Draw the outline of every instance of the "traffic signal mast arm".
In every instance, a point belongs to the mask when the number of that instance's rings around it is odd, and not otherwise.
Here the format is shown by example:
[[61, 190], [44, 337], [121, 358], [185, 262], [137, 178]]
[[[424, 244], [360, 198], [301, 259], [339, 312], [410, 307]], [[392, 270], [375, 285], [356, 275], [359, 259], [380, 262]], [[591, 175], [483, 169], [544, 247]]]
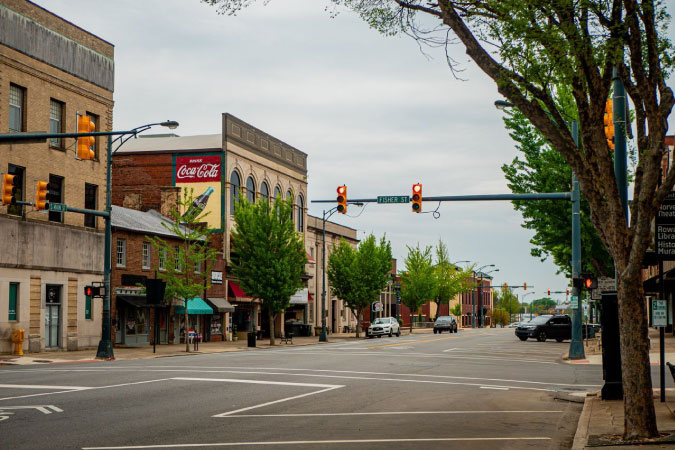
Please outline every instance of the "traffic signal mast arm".
[[[422, 201], [502, 201], [525, 200], [572, 200], [572, 195], [569, 191], [562, 193], [537, 193], [515, 194], [497, 194], [475, 195], [445, 196], [436, 196], [422, 197]], [[377, 198], [364, 198], [362, 199], [348, 199], [346, 203], [378, 203]], [[336, 203], [335, 199], [330, 200], [312, 200], [311, 203]], [[1, 143], [1, 134], [0, 141]]]

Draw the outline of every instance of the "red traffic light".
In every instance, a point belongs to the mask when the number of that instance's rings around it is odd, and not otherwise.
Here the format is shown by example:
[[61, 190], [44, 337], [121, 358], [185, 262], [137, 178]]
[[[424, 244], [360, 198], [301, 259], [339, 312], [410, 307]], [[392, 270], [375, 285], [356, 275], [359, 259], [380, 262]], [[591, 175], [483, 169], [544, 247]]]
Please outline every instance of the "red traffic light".
[[90, 286], [85, 286], [84, 290], [85, 296], [92, 297], [101, 297], [105, 296], [105, 288], [102, 286], [94, 286], [88, 285]]
[[549, 295], [550, 297], [551, 291], [550, 289], [549, 289], [547, 289], [547, 295]]
[[346, 214], [347, 210], [347, 189], [346, 185], [342, 185], [337, 187], [337, 201], [338, 205], [337, 206], [337, 210], [339, 213]]
[[592, 279], [588, 278], [587, 277], [584, 281], [584, 282], [586, 289], [590, 289], [592, 287], [593, 281]]
[[418, 183], [417, 184], [413, 184], [412, 189], [412, 211], [418, 213], [422, 212], [422, 185]]

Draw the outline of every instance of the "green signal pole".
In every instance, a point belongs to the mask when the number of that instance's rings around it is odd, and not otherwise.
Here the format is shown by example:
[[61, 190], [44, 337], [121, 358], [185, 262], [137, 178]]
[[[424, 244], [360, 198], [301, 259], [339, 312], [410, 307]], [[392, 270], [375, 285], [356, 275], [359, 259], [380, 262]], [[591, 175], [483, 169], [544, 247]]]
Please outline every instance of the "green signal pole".
[[[572, 176], [572, 271], [572, 280], [579, 279], [581, 271], [581, 254], [580, 231], [580, 200], [579, 183], [575, 173], [573, 171]], [[572, 319], [571, 341], [568, 355], [569, 359], [585, 359], [585, 354], [582, 333], [582, 311], [580, 294], [581, 290], [577, 283], [573, 283], [573, 294], [576, 298], [576, 309], [573, 310]], [[578, 149], [578, 122], [574, 120], [571, 124], [572, 136]]]

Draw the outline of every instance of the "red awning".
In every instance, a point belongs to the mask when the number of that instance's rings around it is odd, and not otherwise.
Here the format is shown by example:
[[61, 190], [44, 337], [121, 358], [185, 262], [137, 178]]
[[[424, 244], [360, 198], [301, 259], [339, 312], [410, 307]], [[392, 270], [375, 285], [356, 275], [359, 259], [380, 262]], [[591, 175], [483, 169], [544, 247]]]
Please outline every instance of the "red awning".
[[311, 292], [309, 293], [308, 294], [308, 301], [311, 301], [309, 302], [313, 301], [313, 298]]
[[307, 260], [308, 258], [308, 263], [312, 264], [316, 263], [316, 262], [309, 253], [306, 252]]
[[231, 281], [230, 280], [229, 285], [229, 286], [233, 293], [235, 298], [251, 298], [250, 296], [246, 295], [246, 294], [238, 283]]

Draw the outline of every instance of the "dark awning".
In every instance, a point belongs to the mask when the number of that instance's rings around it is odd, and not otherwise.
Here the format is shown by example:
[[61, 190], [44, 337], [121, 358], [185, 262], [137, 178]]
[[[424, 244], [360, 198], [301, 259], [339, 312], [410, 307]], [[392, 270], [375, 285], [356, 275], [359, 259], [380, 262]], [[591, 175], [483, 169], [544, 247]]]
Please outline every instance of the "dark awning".
[[117, 302], [122, 301], [133, 307], [140, 308], [148, 308], [154, 306], [147, 304], [147, 300], [146, 295], [117, 295]]
[[215, 298], [206, 298], [206, 302], [212, 307], [214, 311], [221, 313], [231, 313], [235, 311], [235, 308], [224, 298]]

